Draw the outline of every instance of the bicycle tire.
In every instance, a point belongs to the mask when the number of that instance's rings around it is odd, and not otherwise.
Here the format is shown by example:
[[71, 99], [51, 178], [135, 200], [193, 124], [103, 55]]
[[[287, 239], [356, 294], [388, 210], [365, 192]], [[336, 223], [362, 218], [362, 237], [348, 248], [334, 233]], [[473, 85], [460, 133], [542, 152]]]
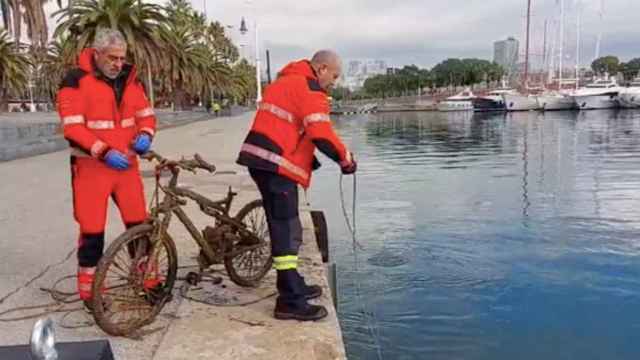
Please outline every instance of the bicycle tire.
[[[268, 239], [262, 247], [252, 250], [250, 256], [255, 253], [259, 253], [258, 260], [261, 261], [252, 267], [255, 271], [249, 275], [245, 275], [240, 271], [238, 261], [241, 257], [247, 255], [247, 253], [240, 253], [233, 256], [224, 256], [224, 266], [231, 280], [238, 285], [244, 287], [257, 287], [262, 279], [272, 267], [271, 245], [266, 217], [264, 212], [262, 200], [253, 200], [239, 210], [235, 217], [236, 220], [246, 224], [249, 230], [261, 239], [266, 240], [265, 235]], [[252, 224], [247, 224], [247, 217], [255, 210], [262, 210], [263, 216], [260, 217], [259, 224], [252, 222]], [[242, 237], [240, 235], [240, 242], [232, 244], [232, 249], [236, 249], [242, 241]]]
[[[96, 270], [94, 282], [92, 290], [93, 294], [92, 308], [93, 316], [98, 326], [109, 335], [118, 336], [128, 336], [140, 328], [153, 322], [155, 318], [169, 299], [177, 276], [177, 250], [174, 242], [165, 230], [159, 233], [161, 243], [159, 251], [165, 250], [167, 260], [167, 270], [163, 282], [151, 289], [145, 289], [146, 270], [142, 270], [143, 276], [138, 272], [132, 275], [132, 270], [140, 265], [132, 265], [126, 270], [121, 268], [116, 261], [124, 258], [128, 255], [132, 263], [141, 255], [132, 255], [129, 245], [134, 244], [137, 239], [151, 239], [156, 232], [152, 224], [140, 224], [127, 230], [112, 242], [100, 260]], [[124, 322], [118, 322], [108, 316], [107, 312], [113, 313], [107, 304], [115, 302], [110, 297], [109, 288], [105, 281], [111, 266], [117, 267], [128, 274], [120, 273], [127, 277], [127, 287], [131, 287], [134, 295], [129, 299], [134, 299], [138, 307], [147, 304], [144, 311], [140, 310], [140, 316], [129, 319]], [[124, 251], [126, 256], [117, 258]], [[155, 244], [152, 239], [149, 244]], [[148, 253], [148, 249], [143, 251]]]

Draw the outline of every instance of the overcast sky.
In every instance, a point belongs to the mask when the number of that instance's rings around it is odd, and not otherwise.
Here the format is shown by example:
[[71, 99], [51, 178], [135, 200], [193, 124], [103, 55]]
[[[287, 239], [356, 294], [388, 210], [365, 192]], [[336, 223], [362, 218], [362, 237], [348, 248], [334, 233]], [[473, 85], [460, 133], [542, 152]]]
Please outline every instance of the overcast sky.
[[[228, 30], [235, 43], [249, 44], [242, 52], [254, 54], [253, 32], [242, 37], [238, 31], [241, 17], [245, 16], [252, 31], [254, 19], [258, 21], [261, 55], [265, 49], [270, 49], [273, 66], [276, 70], [290, 60], [308, 57], [318, 48], [334, 48], [346, 59], [385, 59], [390, 67], [414, 64], [429, 68], [447, 57], [476, 57], [491, 60], [493, 55], [493, 42], [512, 35], [521, 41], [521, 53], [524, 53], [526, 0], [325, 0], [321, 1], [261, 0], [192, 0], [193, 6], [202, 12], [206, 6], [208, 18], [234, 27]], [[601, 55], [614, 54], [625, 60], [640, 56], [640, 0], [605, 0], [605, 10], [601, 21], [599, 16], [601, 0], [581, 0], [582, 28], [582, 63], [588, 64], [593, 59], [598, 32], [602, 29]], [[559, 0], [532, 0], [532, 57], [541, 59], [544, 37], [545, 20], [559, 19]], [[565, 58], [573, 63], [576, 45], [576, 13], [575, 0], [564, 0], [566, 11]], [[559, 26], [549, 25], [547, 38], [550, 46]], [[160, 4], [164, 0], [153, 0]]]

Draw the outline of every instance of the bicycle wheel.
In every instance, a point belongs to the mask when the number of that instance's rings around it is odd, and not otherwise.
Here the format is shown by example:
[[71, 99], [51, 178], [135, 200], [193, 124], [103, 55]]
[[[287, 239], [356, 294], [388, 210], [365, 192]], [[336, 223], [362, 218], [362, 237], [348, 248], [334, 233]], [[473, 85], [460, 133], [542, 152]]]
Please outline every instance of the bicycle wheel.
[[97, 267], [92, 291], [94, 295], [92, 303], [93, 313], [96, 322], [106, 333], [116, 336], [125, 336], [153, 321], [170, 297], [177, 273], [177, 252], [174, 242], [165, 231], [158, 233], [151, 224], [142, 224], [130, 228], [118, 237], [108, 248]]
[[[239, 233], [238, 240], [230, 246], [232, 255], [228, 255], [224, 257], [224, 264], [228, 274], [232, 281], [237, 284], [244, 287], [256, 287], [272, 266], [271, 245], [266, 215], [263, 208], [262, 200], [255, 200], [245, 205], [235, 216], [236, 220], [245, 224], [248, 230], [255, 234], [261, 241], [260, 246], [257, 247], [253, 238], [244, 237]], [[242, 251], [242, 247], [247, 247], [248, 251]]]

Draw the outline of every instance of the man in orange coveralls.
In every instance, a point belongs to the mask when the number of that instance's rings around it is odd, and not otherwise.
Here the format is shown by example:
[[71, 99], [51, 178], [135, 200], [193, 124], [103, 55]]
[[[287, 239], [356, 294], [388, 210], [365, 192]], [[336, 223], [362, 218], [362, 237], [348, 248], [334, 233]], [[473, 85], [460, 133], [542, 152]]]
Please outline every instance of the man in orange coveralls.
[[320, 165], [313, 155], [316, 148], [340, 165], [343, 174], [351, 174], [356, 171], [357, 165], [351, 154], [333, 130], [329, 114], [328, 92], [339, 78], [341, 71], [341, 63], [337, 54], [329, 50], [320, 50], [310, 59], [289, 63], [279, 74], [277, 80], [265, 89], [263, 100], [259, 105], [252, 127], [243, 144], [237, 162], [247, 167], [262, 196], [271, 238], [274, 266], [277, 272], [277, 287], [279, 295], [276, 301], [274, 316], [279, 319], [293, 319], [304, 321], [321, 319], [327, 315], [327, 311], [323, 306], [310, 304], [306, 301], [322, 295], [322, 288], [316, 285], [307, 285], [297, 270], [298, 252], [302, 239], [302, 229], [298, 212], [298, 184], [308, 189], [312, 171]]
[[92, 48], [85, 48], [78, 58], [78, 67], [69, 71], [62, 83], [57, 97], [59, 113], [65, 139], [70, 143], [74, 216], [80, 227], [78, 246], [78, 275], [77, 284], [80, 297], [88, 305], [92, 297], [92, 287], [96, 266], [102, 255], [104, 244], [104, 232], [109, 197], [113, 198], [120, 211], [123, 222], [128, 228], [143, 222], [147, 217], [142, 181], [139, 173], [137, 156], [149, 151], [155, 133], [156, 121], [154, 113], [136, 76], [136, 67], [126, 63], [127, 43], [118, 30], [99, 29], [96, 33]]

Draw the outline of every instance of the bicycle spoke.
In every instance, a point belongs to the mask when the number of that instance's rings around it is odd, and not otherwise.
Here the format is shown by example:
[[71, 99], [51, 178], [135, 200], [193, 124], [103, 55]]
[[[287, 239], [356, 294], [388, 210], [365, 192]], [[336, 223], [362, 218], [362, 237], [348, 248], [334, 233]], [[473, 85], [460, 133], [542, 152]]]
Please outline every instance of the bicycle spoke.
[[126, 278], [130, 278], [129, 268], [125, 269], [122, 268], [120, 264], [114, 261], [115, 262], [112, 262], [108, 269], [108, 272], [113, 272], [120, 275], [122, 277]]

